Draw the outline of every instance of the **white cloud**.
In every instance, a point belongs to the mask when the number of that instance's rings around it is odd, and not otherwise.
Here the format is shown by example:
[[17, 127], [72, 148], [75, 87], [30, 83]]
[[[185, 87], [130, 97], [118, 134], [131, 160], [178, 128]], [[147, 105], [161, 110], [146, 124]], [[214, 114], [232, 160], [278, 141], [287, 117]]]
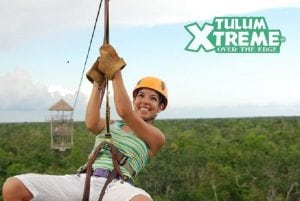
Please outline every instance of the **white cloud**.
[[[25, 70], [21, 69], [17, 69], [0, 76], [0, 112], [7, 115], [1, 117], [0, 121], [13, 121], [17, 119], [19, 121], [33, 121], [39, 112], [39, 120], [43, 120], [45, 116], [49, 113], [48, 108], [54, 104], [62, 98], [68, 102], [72, 107], [73, 105], [75, 96], [74, 93], [70, 93], [62, 87], [56, 87], [56, 91], [52, 86], [51, 90], [45, 85], [38, 83], [34, 83], [31, 78], [30, 74]], [[80, 92], [77, 104], [75, 109], [75, 113], [82, 119], [82, 112], [86, 106], [86, 96], [81, 93]], [[20, 114], [24, 119], [20, 119], [16, 114]], [[26, 113], [27, 117], [21, 114]], [[77, 109], [80, 111], [78, 115]]]
[[[262, 107], [271, 104], [292, 107], [291, 111], [300, 111], [293, 108], [299, 105], [299, 96], [297, 92], [299, 84], [299, 68], [296, 51], [291, 54], [290, 49], [297, 50], [297, 42], [291, 37], [298, 32], [294, 25], [290, 36], [288, 26], [284, 31], [288, 38], [287, 43], [283, 45], [285, 51], [273, 58], [255, 55], [245, 62], [246, 56], [228, 60], [228, 55], [222, 60], [220, 55], [207, 55], [178, 53], [178, 49], [182, 51], [188, 39], [175, 51], [166, 58], [162, 58], [159, 53], [148, 66], [159, 66], [155, 69], [149, 68], [132, 70], [132, 66], [141, 66], [143, 60], [147, 61], [150, 55], [145, 50], [145, 44], [139, 41], [134, 42], [140, 44], [142, 50], [137, 58], [135, 48], [131, 46], [127, 50], [133, 54], [125, 57], [130, 65], [127, 82], [134, 86], [136, 79], [140, 73], [146, 74], [156, 72], [160, 76], [168, 78], [167, 82], [170, 89], [170, 110], [173, 106], [175, 117], [187, 117], [193, 110], [195, 116], [204, 116], [203, 111], [214, 115], [214, 107], [218, 114], [222, 113], [221, 107], [228, 107], [224, 112], [225, 116], [229, 110], [248, 105], [258, 105]], [[60, 59], [50, 52], [60, 51], [63, 56], [71, 50], [58, 47], [54, 51], [49, 47], [45, 47], [42, 57], [46, 62], [42, 68], [38, 68], [41, 64], [39, 57], [32, 49], [32, 43], [27, 43], [25, 57], [23, 51], [11, 51], [10, 57], [3, 57], [2, 66], [28, 66], [31, 70], [14, 70], [5, 74], [0, 73], [0, 121], [10, 115], [19, 121], [30, 120], [29, 116], [37, 111], [41, 120], [48, 111], [48, 107], [63, 97], [72, 105], [74, 100], [74, 90], [64, 86], [78, 86], [74, 79], [64, 85], [65, 77], [50, 73], [44, 69], [56, 70], [60, 64]], [[5, 20], [0, 20], [0, 51], [22, 44], [35, 37], [50, 38], [52, 32], [64, 33], [73, 29], [87, 27], [90, 31], [93, 24], [99, 0], [74, 1], [42, 0], [2, 0], [0, 4], [0, 17]], [[271, 8], [295, 7], [300, 5], [300, 0], [248, 1], [233, 0], [223, 1], [212, 0], [207, 2], [195, 0], [177, 1], [163, 1], [111, 0], [111, 25], [143, 26], [204, 20], [215, 16], [241, 14]], [[82, 84], [80, 96], [76, 113], [82, 121], [86, 104], [86, 100], [90, 93], [91, 84], [87, 81]], [[186, 78], [185, 86], [195, 87], [188, 93], [189, 96], [178, 96], [182, 94], [187, 94], [185, 87], [178, 86], [178, 80], [182, 79], [183, 73]], [[173, 66], [172, 77], [164, 68], [163, 62]], [[43, 72], [43, 76], [37, 76], [43, 84], [34, 82], [34, 75]], [[185, 114], [179, 107], [185, 108], [187, 105], [193, 108]], [[187, 70], [179, 71], [185, 66], [188, 59], [191, 59]], [[151, 45], [148, 52], [160, 52]], [[76, 75], [76, 66], [72, 66], [72, 75]], [[54, 85], [48, 86], [44, 83], [59, 83], [62, 85]], [[185, 38], [178, 33], [175, 40]], [[183, 41], [176, 41], [174, 48]], [[163, 112], [162, 117], [169, 117], [167, 113]], [[201, 79], [195, 79], [195, 75], [201, 75]], [[206, 110], [202, 108], [198, 110], [194, 107], [206, 107]], [[251, 109], [241, 109], [241, 111], [251, 111]], [[180, 54], [179, 60], [173, 59]], [[174, 43], [175, 36], [170, 42]], [[152, 32], [158, 35], [160, 32]], [[130, 62], [130, 56], [134, 60]], [[259, 77], [254, 74], [260, 73]], [[202, 71], [197, 73], [196, 69]], [[50, 55], [48, 58], [43, 55]], [[183, 33], [188, 37], [188, 33]]]
[[74, 94], [76, 93], [72, 90], [67, 89], [62, 86], [58, 85], [52, 85], [48, 87], [48, 91], [49, 93], [54, 94], [58, 92], [63, 96], [70, 94]]
[[27, 1], [19, 0], [6, 0], [0, 2], [0, 18], [2, 19], [0, 22], [0, 48], [10, 48], [16, 45], [20, 42], [23, 42], [34, 37], [38, 37], [43, 34], [46, 34], [60, 30], [65, 30], [76, 27], [87, 26], [91, 26], [93, 23], [97, 8], [96, 6], [97, 2], [95, 1], [78, 1], [66, 0], [62, 1], [56, 0], [25, 0]]
[[39, 109], [49, 100], [51, 96], [47, 91], [47, 87], [42, 85], [38, 83], [32, 83], [30, 75], [27, 71], [18, 69], [8, 73], [0, 77], [0, 103], [1, 101], [0, 109], [3, 110], [17, 109], [22, 110], [35, 109]]
[[[75, 0], [25, 0], [5, 0], [0, 2], [0, 28], [0, 50], [12, 48], [19, 44], [36, 37], [53, 32], [68, 30], [73, 28], [92, 27], [94, 22], [99, 1], [93, 0]], [[166, 1], [156, 0], [149, 1], [131, 0], [112, 0], [110, 4], [111, 25], [131, 25], [138, 26], [176, 23], [206, 19], [220, 15], [245, 13], [264, 9], [275, 8], [300, 6], [300, 0], [275, 0], [271, 1], [251, 0], [244, 1], [236, 0], [229, 0], [225, 1], [219, 0], [211, 0], [206, 2], [195, 0], [170, 0]], [[102, 18], [98, 21], [103, 22]]]
[[[117, 23], [121, 23], [133, 25], [151, 25], [186, 22], [188, 21], [203, 20], [216, 16], [220, 16], [230, 14], [235, 14], [246, 13], [265, 9], [300, 6], [300, 0], [275, 0], [271, 2], [270, 1], [252, 0], [246, 0], [242, 1], [238, 0], [226, 0], [228, 1], [218, 0], [203, 1], [195, 0], [184, 0], [186, 1], [178, 0], [167, 1], [155, 0], [150, 1], [130, 0], [118, 1], [120, 2], [111, 1], [112, 17], [116, 18]], [[117, 11], [114, 11], [114, 6]]]
[[[72, 106], [75, 96], [71, 91], [62, 86], [54, 86], [48, 87], [39, 83], [34, 83], [31, 78], [30, 73], [25, 70], [17, 69], [0, 76], [0, 122], [19, 122], [44, 121], [46, 117], [50, 115], [48, 108], [55, 103], [61, 98], [63, 98]], [[261, 105], [253, 104], [222, 105], [214, 104], [207, 105], [203, 103], [196, 105], [191, 104], [182, 106], [174, 104], [169, 106], [167, 110], [159, 114], [158, 118], [164, 119], [175, 118], [204, 118], [227, 117], [266, 116], [299, 115], [300, 109], [299, 102], [292, 104], [265, 104]], [[74, 118], [76, 120], [84, 121], [84, 117], [87, 97], [90, 90], [90, 82], [88, 86], [83, 86], [75, 109]], [[110, 98], [112, 120], [113, 119], [118, 119], [113, 103], [113, 97]], [[292, 83], [288, 83], [281, 88], [285, 88]], [[203, 97], [195, 98], [199, 101], [202, 101]], [[213, 100], [217, 100], [222, 97], [213, 97]], [[105, 107], [102, 108], [102, 113], [105, 113]], [[299, 85], [295, 83], [295, 89]], [[84, 96], [82, 91], [86, 91]], [[173, 97], [169, 99], [174, 99], [177, 97]], [[286, 100], [290, 101], [291, 97]], [[294, 94], [295, 90], [291, 90]], [[198, 92], [200, 96], [202, 93]]]

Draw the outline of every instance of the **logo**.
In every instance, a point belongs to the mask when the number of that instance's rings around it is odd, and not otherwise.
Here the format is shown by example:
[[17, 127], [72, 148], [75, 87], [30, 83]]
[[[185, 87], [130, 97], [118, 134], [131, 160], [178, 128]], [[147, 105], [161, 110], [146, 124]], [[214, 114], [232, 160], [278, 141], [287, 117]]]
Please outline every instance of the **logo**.
[[202, 27], [197, 23], [194, 23], [184, 26], [192, 38], [185, 48], [186, 51], [197, 52], [201, 51], [210, 52], [214, 51], [217, 53], [280, 53], [281, 44], [286, 40], [279, 29], [269, 29], [266, 21], [264, 17], [215, 17], [212, 23], [204, 23]]

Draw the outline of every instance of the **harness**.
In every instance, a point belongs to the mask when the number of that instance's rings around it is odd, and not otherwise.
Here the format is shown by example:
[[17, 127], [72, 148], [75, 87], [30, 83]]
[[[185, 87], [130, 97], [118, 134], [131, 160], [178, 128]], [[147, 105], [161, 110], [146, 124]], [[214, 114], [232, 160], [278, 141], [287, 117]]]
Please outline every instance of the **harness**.
[[[119, 177], [124, 181], [128, 181], [130, 178], [123, 174], [121, 170], [120, 166], [123, 166], [130, 174], [130, 175], [134, 176], [134, 172], [130, 165], [126, 162], [128, 157], [121, 153], [118, 149], [112, 142], [112, 137], [110, 131], [110, 117], [109, 94], [109, 90], [108, 86], [109, 86], [108, 80], [106, 77], [106, 82], [101, 87], [100, 91], [101, 95], [100, 104], [101, 107], [102, 102], [105, 92], [105, 87], [107, 92], [106, 95], [106, 131], [104, 141], [97, 145], [97, 146], [92, 154], [89, 158], [85, 166], [79, 173], [86, 173], [86, 176], [82, 201], [89, 201], [90, 187], [90, 182], [93, 171], [92, 165], [103, 149], [109, 150], [111, 153], [113, 165], [113, 170], [108, 174], [107, 179], [100, 193], [98, 201], [102, 201], [103, 197], [104, 197], [105, 191], [109, 183], [115, 178]], [[104, 21], [104, 37], [103, 44], [109, 44], [109, 0], [105, 0]]]
[[106, 133], [105, 136], [105, 140], [103, 141], [97, 146], [92, 155], [89, 159], [86, 165], [81, 171], [81, 173], [85, 172], [86, 173], [86, 177], [85, 181], [84, 190], [82, 201], [89, 201], [90, 187], [90, 179], [93, 172], [92, 165], [93, 163], [99, 155], [101, 150], [104, 149], [108, 150], [111, 152], [113, 165], [113, 170], [109, 173], [106, 181], [100, 193], [98, 201], [102, 201], [103, 197], [104, 197], [105, 191], [108, 185], [112, 180], [118, 176], [124, 181], [128, 181], [129, 179], [128, 177], [121, 172], [120, 166], [122, 166], [126, 168], [131, 175], [133, 175], [133, 171], [131, 167], [127, 162], [127, 157], [119, 151], [117, 147], [113, 145], [111, 141], [111, 137], [110, 133]]

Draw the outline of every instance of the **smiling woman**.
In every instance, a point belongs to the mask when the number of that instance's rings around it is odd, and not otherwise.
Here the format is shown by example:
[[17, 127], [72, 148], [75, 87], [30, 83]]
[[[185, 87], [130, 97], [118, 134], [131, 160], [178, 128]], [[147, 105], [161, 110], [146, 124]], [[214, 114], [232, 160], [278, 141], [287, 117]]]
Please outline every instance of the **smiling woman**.
[[[100, 56], [96, 61], [88, 73], [89, 81], [93, 82], [93, 86], [86, 111], [85, 125], [95, 136], [95, 143], [87, 162], [79, 168], [79, 174], [63, 175], [21, 174], [7, 179], [3, 186], [3, 196], [5, 201], [38, 199], [45, 200], [61, 200], [61, 199], [77, 201], [81, 200], [85, 201], [92, 200], [119, 201], [151, 201], [152, 199], [148, 193], [142, 189], [133, 185], [134, 179], [145, 167], [165, 143], [165, 138], [164, 133], [154, 126], [153, 122], [157, 114], [166, 109], [168, 101], [167, 89], [165, 83], [159, 79], [154, 77], [146, 77], [141, 79], [133, 91], [133, 104], [130, 100], [124, 85], [121, 71], [126, 65], [125, 61], [119, 57], [117, 53], [111, 45], [106, 44], [101, 47]], [[115, 107], [118, 114], [122, 120], [118, 121], [112, 121], [107, 114], [105, 119], [101, 117], [100, 110], [101, 104], [108, 78], [112, 81]]]

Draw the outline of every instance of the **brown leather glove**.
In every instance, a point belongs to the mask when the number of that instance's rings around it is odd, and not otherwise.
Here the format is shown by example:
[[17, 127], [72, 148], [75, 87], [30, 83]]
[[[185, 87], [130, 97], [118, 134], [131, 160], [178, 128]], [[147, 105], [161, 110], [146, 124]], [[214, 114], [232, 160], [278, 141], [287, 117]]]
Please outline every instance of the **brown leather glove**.
[[100, 85], [98, 86], [102, 86], [105, 82], [106, 81], [104, 73], [103, 73], [98, 69], [99, 61], [99, 57], [98, 57], [92, 66], [88, 71], [86, 74], [87, 79], [92, 83], [95, 81]]
[[121, 58], [118, 55], [114, 48], [109, 44], [104, 44], [100, 49], [100, 54], [99, 65], [98, 67], [100, 71], [104, 73], [106, 77], [110, 80], [112, 80], [115, 73], [119, 70], [123, 69], [126, 65], [125, 61]]

